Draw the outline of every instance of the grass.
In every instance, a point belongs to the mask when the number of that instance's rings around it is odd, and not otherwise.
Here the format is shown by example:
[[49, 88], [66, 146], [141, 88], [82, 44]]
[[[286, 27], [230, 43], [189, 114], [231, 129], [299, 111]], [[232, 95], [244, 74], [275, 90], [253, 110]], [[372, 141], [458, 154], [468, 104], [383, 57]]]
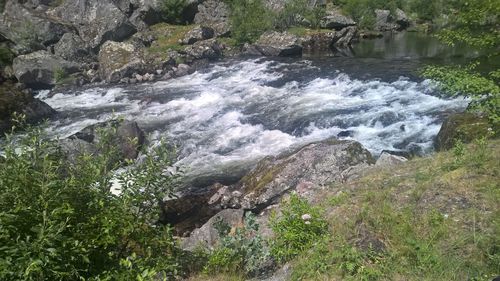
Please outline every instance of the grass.
[[[317, 203], [327, 211], [330, 234], [293, 261], [292, 280], [490, 280], [500, 272], [500, 175], [500, 141], [494, 140], [486, 144], [479, 142], [467, 146], [462, 164], [458, 166], [452, 151], [410, 161], [396, 168], [386, 169], [375, 169], [359, 180], [341, 186], [337, 186], [317, 196]], [[344, 191], [339, 194], [333, 193], [340, 188]]]
[[194, 25], [173, 25], [165, 23], [160, 23], [151, 27], [151, 33], [158, 39], [148, 48], [147, 52], [152, 55], [156, 55], [161, 56], [162, 54], [166, 55], [167, 52], [171, 50], [175, 51], [179, 51], [185, 48], [178, 42], [183, 39], [186, 33], [194, 27]]

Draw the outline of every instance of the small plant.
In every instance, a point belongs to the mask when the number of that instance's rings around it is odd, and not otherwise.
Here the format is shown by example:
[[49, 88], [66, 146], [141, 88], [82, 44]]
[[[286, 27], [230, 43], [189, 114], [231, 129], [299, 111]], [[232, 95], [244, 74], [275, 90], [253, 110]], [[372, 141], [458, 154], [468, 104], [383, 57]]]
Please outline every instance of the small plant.
[[204, 270], [206, 274], [223, 273], [239, 273], [243, 272], [248, 276], [255, 275], [259, 269], [268, 258], [268, 254], [265, 243], [261, 236], [257, 234], [259, 226], [256, 222], [255, 217], [252, 213], [246, 213], [244, 226], [236, 229], [233, 234], [230, 226], [226, 222], [219, 218], [215, 226], [221, 239], [219, 245], [210, 256]]
[[323, 235], [327, 233], [328, 227], [326, 221], [323, 219], [319, 208], [311, 206], [306, 200], [301, 198], [297, 194], [292, 194], [288, 202], [283, 203], [283, 208], [279, 216], [275, 214], [271, 218], [270, 224], [275, 235], [275, 238], [272, 244], [271, 251], [272, 256], [281, 262], [288, 261], [310, 247], [313, 243], [318, 241]]
[[229, 3], [231, 10], [230, 19], [232, 30], [231, 36], [238, 44], [251, 43], [258, 39], [261, 34], [268, 30], [272, 30], [272, 16], [268, 9], [265, 6], [262, 0], [231, 0]]
[[185, 0], [162, 0], [162, 6], [163, 16], [166, 22], [174, 24], [181, 24], [183, 20], [183, 12], [187, 5], [187, 1]]
[[56, 83], [57, 84], [61, 84], [68, 76], [65, 70], [61, 68], [59, 68], [54, 71], [54, 79]]

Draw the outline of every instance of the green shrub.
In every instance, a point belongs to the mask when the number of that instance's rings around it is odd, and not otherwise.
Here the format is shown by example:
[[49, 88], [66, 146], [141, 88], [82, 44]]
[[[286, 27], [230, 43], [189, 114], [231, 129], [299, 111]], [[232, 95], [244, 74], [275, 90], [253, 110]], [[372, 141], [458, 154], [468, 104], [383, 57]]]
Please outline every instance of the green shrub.
[[304, 23], [309, 23], [309, 26], [313, 28], [320, 28], [320, 23], [322, 18], [326, 15], [326, 11], [324, 7], [310, 7], [309, 1], [303, 0], [294, 0], [286, 2], [284, 8], [278, 13], [274, 17], [274, 27], [280, 30], [284, 30], [291, 27], [304, 25]]
[[231, 0], [227, 3], [230, 5], [231, 12], [230, 15], [230, 19], [232, 30], [231, 36], [238, 44], [249, 43], [253, 42], [258, 39], [261, 34], [272, 29], [272, 17], [271, 13], [264, 5], [262, 0]]
[[0, 66], [3, 66], [8, 65], [12, 62], [13, 56], [13, 55], [9, 48], [5, 47], [7, 46], [0, 45]]
[[162, 8], [164, 20], [169, 23], [177, 24], [181, 24], [183, 20], [183, 12], [187, 5], [187, 1], [185, 0], [162, 0]]
[[311, 206], [306, 200], [301, 198], [297, 195], [293, 194], [288, 201], [283, 204], [283, 208], [280, 215], [274, 214], [271, 218], [270, 224], [275, 236], [271, 246], [271, 254], [280, 262], [288, 261], [310, 247], [312, 243], [317, 242], [327, 232], [328, 228], [326, 221], [323, 219], [319, 208]]
[[[113, 171], [120, 164], [109, 165], [119, 152], [111, 141], [112, 129], [100, 130], [99, 155], [84, 154], [71, 161], [67, 160], [56, 141], [48, 140], [40, 128], [29, 128], [24, 135], [16, 137], [8, 136], [0, 145], [4, 157], [0, 156], [0, 280], [155, 280], [160, 277], [168, 278], [179, 273], [179, 252], [168, 227], [157, 224], [159, 212], [159, 201], [172, 192], [175, 178], [164, 174], [163, 169], [169, 165], [172, 158], [165, 146], [159, 146], [146, 156], [143, 164], [131, 167], [118, 176], [113, 176]], [[114, 195], [111, 189], [114, 177], [121, 183], [121, 195]]]
[[256, 222], [255, 217], [251, 212], [246, 214], [244, 227], [237, 228], [232, 235], [230, 226], [226, 222], [219, 218], [215, 226], [221, 239], [219, 245], [210, 255], [204, 270], [207, 274], [222, 273], [243, 273], [248, 276], [254, 275], [265, 261], [267, 260], [268, 254], [265, 243], [261, 236], [257, 234], [259, 226]]

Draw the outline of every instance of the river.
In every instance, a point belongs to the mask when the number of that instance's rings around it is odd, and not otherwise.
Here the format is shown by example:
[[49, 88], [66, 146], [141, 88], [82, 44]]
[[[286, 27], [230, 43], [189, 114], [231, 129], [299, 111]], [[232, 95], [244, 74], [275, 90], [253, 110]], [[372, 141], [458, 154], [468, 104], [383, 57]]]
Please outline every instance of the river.
[[[263, 157], [280, 153], [313, 142], [332, 137], [358, 140], [376, 156], [383, 150], [400, 150], [423, 154], [431, 152], [434, 138], [439, 130], [445, 115], [465, 108], [468, 102], [462, 98], [448, 98], [441, 95], [430, 81], [419, 79], [415, 72], [424, 64], [436, 59], [464, 59], [468, 54], [452, 51], [446, 46], [418, 48], [410, 44], [403, 45], [393, 38], [368, 41], [355, 45], [348, 55], [328, 54], [320, 56], [307, 54], [302, 58], [263, 58], [229, 59], [215, 63], [190, 75], [165, 81], [136, 85], [101, 87], [54, 94], [41, 93], [39, 97], [59, 112], [58, 118], [50, 123], [49, 131], [62, 137], [70, 135], [89, 125], [119, 116], [136, 121], [155, 140], [164, 137], [177, 146], [178, 162], [195, 185], [205, 185], [213, 181], [234, 182]], [[391, 44], [399, 46], [396, 50], [390, 48]], [[427, 44], [433, 40], [426, 36]]]

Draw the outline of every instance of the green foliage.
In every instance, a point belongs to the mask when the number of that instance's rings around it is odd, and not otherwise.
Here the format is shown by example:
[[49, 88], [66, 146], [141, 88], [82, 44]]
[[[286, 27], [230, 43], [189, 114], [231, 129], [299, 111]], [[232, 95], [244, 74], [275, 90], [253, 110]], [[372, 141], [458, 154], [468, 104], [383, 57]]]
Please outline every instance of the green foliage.
[[181, 24], [183, 19], [183, 12], [187, 5], [187, 1], [185, 0], [162, 0], [162, 9], [164, 20], [169, 23], [177, 24]]
[[[17, 137], [7, 136], [0, 149], [4, 154], [0, 161], [0, 280], [156, 280], [169, 278], [179, 273], [179, 252], [169, 228], [158, 224], [159, 207], [158, 202], [171, 193], [176, 178], [163, 173], [163, 169], [171, 163], [171, 155], [162, 144], [149, 153], [142, 164], [130, 168], [116, 177], [112, 172], [120, 163], [110, 165], [118, 154], [115, 144], [111, 141], [113, 132], [109, 129], [100, 130], [98, 154], [84, 154], [69, 162], [56, 141], [48, 140], [40, 128], [29, 128], [24, 135]], [[121, 194], [117, 195], [112, 192], [113, 178], [121, 184]]]
[[270, 11], [265, 6], [262, 0], [230, 0], [229, 3], [231, 11], [230, 19], [232, 30], [231, 36], [238, 44], [249, 43], [253, 42], [258, 39], [261, 34], [268, 30], [272, 30], [272, 16]]
[[0, 66], [2, 66], [9, 65], [12, 61], [13, 57], [14, 57], [10, 49], [3, 45], [0, 45]]
[[64, 69], [60, 68], [59, 68], [54, 71], [54, 79], [56, 83], [57, 84], [61, 83], [64, 79], [68, 77], [68, 76]]
[[361, 28], [366, 29], [373, 29], [375, 22], [375, 9], [388, 9], [392, 11], [399, 7], [402, 7], [402, 0], [342, 0], [338, 2], [341, 6], [343, 11], [352, 17], [358, 23]]
[[276, 213], [271, 219], [270, 224], [275, 236], [271, 248], [271, 253], [278, 261], [282, 262], [287, 261], [309, 248], [311, 244], [318, 241], [327, 232], [328, 228], [326, 221], [323, 219], [319, 208], [311, 206], [306, 200], [301, 198], [297, 195], [293, 194], [288, 201], [283, 204], [281, 213], [278, 217]]
[[232, 234], [231, 227], [225, 222], [220, 217], [215, 226], [221, 239], [219, 245], [211, 254], [205, 267], [204, 272], [208, 274], [221, 273], [243, 273], [248, 276], [254, 275], [257, 271], [268, 258], [268, 254], [265, 243], [261, 236], [257, 234], [260, 226], [256, 223], [255, 216], [251, 213], [247, 213], [244, 226], [236, 229]]
[[442, 6], [441, 1], [437, 0], [412, 0], [414, 1], [409, 1], [408, 6], [409, 10], [417, 14], [419, 20], [428, 21], [432, 21], [436, 19], [440, 15]]
[[468, 67], [438, 66], [427, 66], [422, 71], [423, 76], [438, 81], [441, 89], [453, 96], [462, 95], [472, 99], [469, 109], [475, 110], [486, 113], [494, 124], [500, 123], [500, 86], [494, 81], [496, 72], [493, 72], [493, 77], [487, 77], [482, 75], [474, 70], [476, 66], [474, 64]]
[[326, 15], [326, 11], [324, 7], [310, 7], [309, 1], [303, 0], [294, 0], [285, 2], [284, 8], [280, 12], [275, 15], [274, 20], [274, 25], [276, 29], [284, 30], [294, 26], [298, 26], [302, 25], [307, 24], [312, 28], [320, 28], [320, 23], [322, 18]]

